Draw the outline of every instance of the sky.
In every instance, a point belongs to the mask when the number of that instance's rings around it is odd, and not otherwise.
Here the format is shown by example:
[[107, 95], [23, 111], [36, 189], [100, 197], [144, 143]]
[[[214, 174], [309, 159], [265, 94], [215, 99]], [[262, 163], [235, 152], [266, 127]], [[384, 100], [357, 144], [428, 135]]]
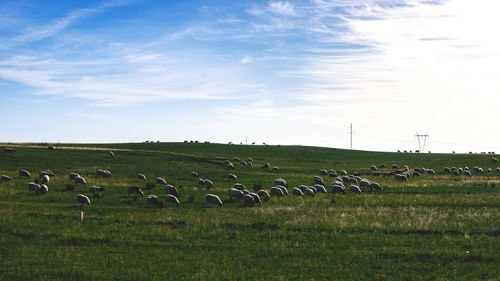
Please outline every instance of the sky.
[[349, 125], [353, 126], [353, 149], [389, 151], [419, 149], [416, 134], [429, 134], [425, 149], [439, 152], [500, 151], [500, 131], [498, 127], [500, 103], [500, 39], [498, 35], [500, 0], [404, 0], [216, 1], [158, 1], [134, 0], [48, 1], [1, 0], [0, 8], [0, 142], [125, 142], [193, 140], [219, 142], [320, 146], [350, 148]]

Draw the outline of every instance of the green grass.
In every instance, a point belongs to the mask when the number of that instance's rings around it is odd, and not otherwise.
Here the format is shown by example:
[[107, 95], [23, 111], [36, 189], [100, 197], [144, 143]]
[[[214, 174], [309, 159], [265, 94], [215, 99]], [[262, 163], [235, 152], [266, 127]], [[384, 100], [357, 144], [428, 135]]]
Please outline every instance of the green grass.
[[[0, 173], [13, 177], [14, 182], [0, 184], [0, 280], [498, 280], [500, 275], [500, 177], [497, 173], [476, 175], [469, 179], [449, 176], [442, 171], [445, 166], [496, 168], [489, 155], [384, 153], [297, 146], [254, 146], [182, 143], [135, 143], [131, 144], [60, 144], [54, 152], [43, 146], [19, 145], [13, 154], [0, 154]], [[277, 177], [285, 178], [291, 186], [312, 183], [312, 177], [322, 169], [368, 172], [370, 166], [385, 163], [388, 168], [393, 164], [432, 168], [439, 173], [435, 176], [426, 175], [403, 183], [391, 178], [367, 178], [379, 182], [383, 188], [382, 192], [357, 195], [320, 194], [312, 198], [285, 197], [272, 199], [257, 208], [243, 208], [240, 203], [228, 201], [227, 189], [235, 183], [223, 177], [231, 172], [238, 176], [238, 181], [251, 189], [253, 184], [260, 184], [267, 190]], [[136, 179], [138, 173], [145, 173], [150, 182], [159, 175], [179, 188], [181, 207], [147, 208], [144, 198], [133, 202], [126, 194], [127, 186], [139, 183]], [[106, 188], [103, 197], [91, 197], [92, 205], [84, 208], [85, 220], [81, 223], [76, 219], [80, 208], [75, 202], [76, 193], [88, 194], [88, 187], [77, 186], [74, 191], [64, 191], [69, 181], [68, 172], [76, 171], [85, 177], [90, 185], [100, 185]], [[40, 196], [29, 194], [26, 189], [27, 179], [16, 177], [19, 169], [27, 169], [34, 175], [45, 169], [52, 169], [57, 176], [51, 179], [48, 193]], [[193, 170], [214, 181], [216, 187], [209, 192], [220, 195], [225, 202], [223, 208], [206, 208], [203, 203], [204, 189], [198, 188], [197, 181], [190, 176]], [[218, 156], [230, 159], [253, 157], [255, 167], [242, 167], [235, 161], [235, 170], [226, 171]], [[96, 169], [108, 169], [114, 175], [110, 178], [98, 178], [95, 174]], [[281, 168], [277, 174], [261, 168], [266, 161]], [[161, 196], [165, 193], [160, 186], [144, 192]], [[106, 153], [109, 148], [115, 151], [116, 158], [110, 158]], [[193, 202], [186, 202], [190, 195], [195, 195]], [[333, 181], [324, 176], [328, 186]]]

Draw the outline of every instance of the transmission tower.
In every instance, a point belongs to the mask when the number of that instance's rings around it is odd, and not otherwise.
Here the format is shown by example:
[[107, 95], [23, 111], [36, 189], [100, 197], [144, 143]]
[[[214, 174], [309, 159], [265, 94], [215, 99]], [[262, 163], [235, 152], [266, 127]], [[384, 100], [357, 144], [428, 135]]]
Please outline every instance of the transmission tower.
[[354, 133], [353, 130], [352, 122], [349, 127], [349, 132], [348, 132], [350, 136], [350, 148], [352, 151], [353, 136]]
[[416, 136], [419, 146], [420, 151], [423, 152], [425, 149], [426, 141], [428, 137], [429, 139], [429, 135], [428, 133], [424, 134], [420, 134], [418, 133], [414, 136]]

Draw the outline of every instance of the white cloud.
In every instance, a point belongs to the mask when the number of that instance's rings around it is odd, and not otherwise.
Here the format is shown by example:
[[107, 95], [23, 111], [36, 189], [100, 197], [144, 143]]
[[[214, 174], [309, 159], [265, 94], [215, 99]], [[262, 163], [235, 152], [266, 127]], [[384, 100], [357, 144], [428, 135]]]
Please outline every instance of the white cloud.
[[248, 64], [254, 62], [254, 61], [253, 57], [246, 55], [242, 57], [240, 61], [243, 64]]
[[269, 8], [272, 12], [284, 15], [294, 15], [295, 12], [294, 9], [293, 5], [288, 2], [276, 1], [270, 1], [269, 4]]

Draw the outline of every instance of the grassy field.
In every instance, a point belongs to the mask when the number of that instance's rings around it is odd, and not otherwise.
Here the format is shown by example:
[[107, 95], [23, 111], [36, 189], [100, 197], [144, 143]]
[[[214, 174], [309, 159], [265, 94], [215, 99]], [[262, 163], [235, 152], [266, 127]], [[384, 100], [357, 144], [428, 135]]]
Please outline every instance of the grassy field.
[[[14, 182], [0, 183], [0, 280], [500, 280], [500, 176], [491, 155], [385, 153], [296, 146], [267, 146], [182, 143], [131, 143], [133, 144], [58, 145], [56, 150], [48, 150], [45, 145], [0, 145], [0, 149], [15, 146], [16, 153], [0, 154], [0, 174], [11, 176]], [[318, 194], [314, 197], [273, 197], [261, 206], [249, 208], [228, 200], [227, 190], [236, 183], [225, 178], [229, 172], [238, 175], [238, 181], [248, 187], [259, 184], [265, 189], [269, 189], [277, 177], [286, 178], [290, 187], [302, 184], [311, 185], [313, 176], [318, 175], [321, 168], [367, 173], [370, 166], [383, 164], [390, 169], [391, 165], [434, 168], [438, 175], [424, 175], [402, 183], [393, 178], [366, 177], [381, 184], [383, 191], [363, 194]], [[145, 173], [150, 183], [159, 175], [180, 189], [181, 207], [154, 208], [146, 206], [145, 199], [133, 200], [127, 196], [127, 186], [137, 184], [137, 173]], [[36, 176], [40, 170], [50, 169], [57, 175], [50, 181], [48, 193], [39, 196], [28, 193], [26, 186], [30, 179], [17, 177], [19, 169], [26, 169]], [[197, 180], [191, 177], [192, 170], [215, 183], [210, 193], [218, 194], [225, 202], [222, 208], [204, 206], [203, 197], [208, 191], [198, 187]], [[87, 186], [78, 186], [72, 191], [66, 191], [65, 186], [70, 183], [68, 173], [75, 171], [85, 177], [89, 184], [106, 187], [102, 197], [91, 197]], [[493, 168], [494, 173], [474, 174], [472, 178], [456, 177], [443, 173], [445, 166]], [[254, 159], [254, 167], [241, 166], [235, 160], [235, 169], [228, 172], [216, 157]], [[74, 201], [77, 193], [89, 194], [92, 204], [84, 208], [85, 218], [81, 223], [76, 217], [81, 208]], [[96, 169], [106, 169], [112, 172], [112, 178], [96, 177]], [[145, 192], [163, 197], [164, 189], [158, 186]], [[260, 167], [266, 162], [279, 167], [278, 173]], [[113, 159], [106, 153], [110, 148], [116, 153]], [[333, 180], [324, 176], [328, 188]]]

